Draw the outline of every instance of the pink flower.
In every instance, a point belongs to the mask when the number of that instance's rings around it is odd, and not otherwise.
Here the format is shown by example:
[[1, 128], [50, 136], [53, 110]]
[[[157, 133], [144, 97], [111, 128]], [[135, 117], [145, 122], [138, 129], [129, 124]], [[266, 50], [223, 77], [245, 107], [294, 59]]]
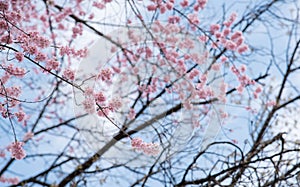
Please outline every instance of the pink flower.
[[131, 145], [133, 148], [137, 148], [137, 149], [141, 148], [141, 146], [143, 142], [144, 141], [140, 138], [133, 138], [131, 141]]
[[189, 77], [190, 79], [194, 79], [195, 77], [199, 75], [200, 72], [198, 71], [200, 70], [194, 69], [190, 72]]
[[197, 0], [198, 2], [199, 7], [202, 9], [204, 8], [207, 2], [207, 0]]
[[210, 27], [210, 32], [213, 34], [220, 29], [220, 25], [218, 24], [212, 24]]
[[258, 98], [258, 94], [259, 93], [255, 92], [254, 91], [253, 96], [256, 100]]
[[197, 25], [201, 22], [200, 21], [198, 17], [198, 14], [194, 13], [192, 14], [188, 14], [188, 19], [189, 17], [190, 22], [196, 25]]
[[183, 107], [187, 110], [189, 110], [193, 109], [193, 106], [190, 101], [184, 101], [183, 103]]
[[49, 46], [50, 45], [50, 41], [46, 38], [42, 37], [38, 37], [35, 39], [35, 43], [36, 43], [38, 47], [43, 48], [45, 48]]
[[13, 184], [15, 185], [19, 183], [19, 178], [18, 177], [14, 177], [8, 178], [9, 177], [0, 176], [0, 182], [4, 183], [8, 183]]
[[33, 55], [37, 53], [37, 47], [35, 46], [29, 46], [28, 48], [28, 52]]
[[24, 57], [22, 52], [17, 52], [15, 53], [15, 57], [19, 62], [23, 61]]
[[0, 20], [0, 29], [3, 30], [7, 30], [8, 28], [6, 21], [2, 20]]
[[103, 81], [110, 81], [111, 79], [112, 73], [110, 69], [102, 69], [100, 74], [97, 76]]
[[131, 144], [134, 149], [141, 150], [146, 154], [149, 155], [157, 155], [160, 151], [160, 147], [158, 143], [150, 143], [142, 142], [144, 141], [140, 138], [134, 138], [131, 140]]
[[25, 117], [25, 113], [22, 111], [18, 111], [20, 112], [16, 112], [15, 115], [17, 117], [18, 121], [19, 122], [23, 121]]
[[212, 70], [217, 71], [219, 71], [221, 67], [221, 64], [219, 63], [214, 63], [212, 66]]
[[95, 100], [98, 104], [99, 103], [106, 101], [106, 99], [103, 93], [101, 92], [94, 94]]
[[23, 148], [21, 147], [25, 144], [22, 142], [13, 142], [12, 144], [7, 147], [7, 149], [10, 153], [11, 151], [12, 157], [13, 158], [14, 158], [18, 160], [20, 160], [26, 157], [26, 154]]
[[202, 81], [204, 84], [207, 80], [207, 74], [203, 74], [199, 77], [202, 84]]
[[40, 52], [38, 52], [35, 58], [36, 61], [44, 61], [46, 59], [46, 55]]
[[230, 29], [229, 28], [225, 28], [223, 31], [223, 35], [225, 36], [229, 35], [230, 31]]
[[4, 11], [8, 10], [9, 6], [9, 5], [8, 1], [0, 1], [0, 10], [1, 12]]
[[237, 15], [234, 11], [230, 16], [228, 21], [227, 21], [223, 23], [226, 27], [230, 27], [235, 20], [236, 20], [237, 16]]
[[142, 149], [145, 154], [150, 155], [157, 155], [159, 152], [159, 144], [155, 143], [143, 143], [142, 145]]
[[134, 109], [131, 108], [129, 112], [128, 117], [130, 119], [134, 119], [136, 114], [134, 110]]
[[157, 9], [157, 5], [148, 5], [147, 7], [148, 11], [155, 11]]
[[236, 75], [239, 75], [239, 71], [238, 70], [235, 66], [231, 66], [231, 68], [230, 68], [232, 72]]
[[262, 88], [259, 86], [258, 86], [255, 91], [257, 93], [258, 93], [262, 92]]
[[64, 46], [60, 47], [60, 55], [62, 56], [66, 54], [66, 55], [70, 55], [71, 51], [71, 49], [67, 46]]
[[118, 98], [113, 98], [109, 103], [109, 108], [113, 111], [114, 111], [122, 107], [122, 103], [120, 99]]
[[180, 17], [176, 16], [169, 16], [168, 21], [170, 23], [179, 23], [180, 19]]
[[99, 109], [97, 113], [97, 115], [101, 117], [105, 117], [109, 115], [110, 111], [109, 108], [101, 108], [103, 109]]
[[229, 59], [225, 56], [223, 56], [220, 58], [222, 63], [224, 63]]
[[72, 29], [73, 34], [72, 37], [75, 38], [79, 35], [82, 35], [83, 33], [83, 28], [81, 24], [79, 24], [74, 27]]
[[247, 51], [248, 50], [248, 46], [244, 44], [240, 46], [239, 46], [237, 50], [239, 54], [241, 54]]
[[160, 8], [160, 13], [163, 14], [165, 13], [167, 9], [165, 5], [162, 5], [158, 8]]
[[228, 40], [225, 46], [227, 49], [231, 50], [235, 50], [236, 48], [236, 44], [232, 41], [229, 40], [229, 42]]
[[23, 141], [27, 141], [31, 139], [34, 135], [35, 134], [30, 131], [29, 131], [24, 135], [23, 140]]
[[90, 114], [94, 114], [96, 110], [95, 107], [95, 102], [93, 98], [91, 97], [87, 97], [82, 103], [85, 110], [87, 112]]
[[270, 107], [271, 106], [275, 106], [276, 105], [276, 101], [268, 101], [266, 104], [266, 106]]
[[4, 150], [0, 150], [0, 158], [5, 158], [6, 154], [5, 154]]
[[0, 41], [4, 43], [11, 44], [13, 41], [11, 36], [7, 34], [3, 35], [2, 35], [0, 39]]
[[104, 3], [108, 3], [112, 2], [112, 0], [103, 0]]
[[219, 39], [223, 37], [221, 32], [217, 31], [214, 33], [214, 34], [217, 39]]
[[91, 5], [99, 9], [104, 9], [105, 8], [105, 4], [98, 2], [93, 2], [93, 5]]
[[246, 65], [242, 65], [240, 68], [241, 72], [245, 73], [243, 72], [245, 72], [247, 68]]
[[220, 86], [220, 91], [224, 93], [227, 91], [228, 86], [229, 85], [224, 82], [222, 82]]
[[47, 61], [46, 64], [46, 69], [51, 70], [57, 70], [58, 67], [60, 63], [57, 61], [53, 59], [51, 59]]
[[240, 85], [236, 88], [239, 93], [242, 94], [244, 90], [244, 87], [241, 85]]
[[120, 68], [112, 66], [113, 71], [116, 73], [120, 73], [121, 72]]
[[13, 177], [11, 178], [7, 178], [7, 182], [15, 185], [19, 183], [19, 178], [17, 177]]
[[181, 2], [180, 1], [180, 5], [184, 8], [188, 6], [189, 5], [188, 0], [185, 0]]
[[166, 4], [166, 8], [169, 10], [173, 9], [173, 5], [174, 6], [172, 2], [167, 2]]
[[21, 93], [21, 88], [18, 86], [12, 86], [14, 87], [10, 87], [6, 88], [6, 92], [8, 96], [9, 95], [11, 97], [19, 97], [19, 96]]
[[199, 36], [199, 40], [202, 42], [207, 42], [208, 38], [207, 36], [203, 35], [204, 36]]
[[74, 71], [70, 69], [66, 69], [65, 71], [64, 69], [63, 75], [64, 77], [70, 80], [74, 80], [75, 76], [75, 75]]
[[241, 37], [242, 37], [242, 32], [240, 31], [235, 31], [237, 32], [233, 33], [232, 37], [231, 35], [231, 40], [235, 40]]

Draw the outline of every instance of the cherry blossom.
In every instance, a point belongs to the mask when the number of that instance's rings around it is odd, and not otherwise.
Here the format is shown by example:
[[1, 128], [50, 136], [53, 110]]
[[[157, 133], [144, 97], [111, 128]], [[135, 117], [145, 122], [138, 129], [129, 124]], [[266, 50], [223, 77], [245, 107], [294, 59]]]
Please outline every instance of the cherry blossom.
[[142, 151], [146, 154], [149, 155], [155, 155], [159, 154], [160, 150], [159, 144], [155, 143], [150, 143], [142, 142], [144, 141], [140, 138], [134, 138], [131, 140], [131, 144], [133, 148], [137, 150]]
[[12, 144], [7, 147], [7, 149], [10, 153], [11, 151], [11, 157], [16, 159], [19, 160], [23, 159], [26, 155], [26, 153], [22, 147], [25, 144], [22, 142], [13, 142]]

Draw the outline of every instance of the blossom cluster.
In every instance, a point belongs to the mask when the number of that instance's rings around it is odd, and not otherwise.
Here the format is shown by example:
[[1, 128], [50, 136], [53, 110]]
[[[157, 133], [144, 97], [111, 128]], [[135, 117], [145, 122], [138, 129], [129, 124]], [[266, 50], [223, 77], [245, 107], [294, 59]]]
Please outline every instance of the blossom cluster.
[[12, 144], [7, 147], [7, 150], [11, 152], [12, 156], [12, 158], [14, 158], [18, 160], [20, 160], [24, 158], [25, 158], [26, 154], [25, 150], [21, 147], [25, 144], [22, 142], [13, 142]]
[[[0, 182], [3, 183], [7, 183], [15, 185], [19, 183], [19, 178], [17, 177], [8, 177], [0, 176]], [[0, 8], [1, 10], [1, 6]]]
[[210, 32], [217, 40], [216, 44], [215, 42], [214, 45], [216, 47], [223, 46], [227, 49], [233, 51], [237, 51], [240, 55], [248, 50], [248, 45], [245, 44], [243, 35], [241, 31], [237, 31], [233, 32], [231, 31], [230, 27], [237, 17], [237, 15], [236, 13], [232, 13], [228, 21], [226, 21], [222, 24], [225, 26], [221, 31], [221, 27], [222, 28], [220, 24], [212, 24], [210, 27]]
[[[114, 112], [121, 108], [123, 104], [121, 98], [116, 97], [108, 99], [102, 91], [96, 92], [91, 88], [87, 88], [85, 91], [85, 99], [82, 103], [85, 110], [87, 112], [90, 114], [92, 114], [96, 112], [97, 110], [97, 114], [101, 117], [106, 117], [112, 112]], [[104, 80], [106, 80], [107, 76]]]
[[141, 138], [134, 138], [131, 140], [131, 144], [133, 148], [139, 151], [141, 151], [146, 154], [149, 155], [155, 155], [159, 154], [160, 150], [160, 147], [158, 143], [148, 143], [144, 142]]

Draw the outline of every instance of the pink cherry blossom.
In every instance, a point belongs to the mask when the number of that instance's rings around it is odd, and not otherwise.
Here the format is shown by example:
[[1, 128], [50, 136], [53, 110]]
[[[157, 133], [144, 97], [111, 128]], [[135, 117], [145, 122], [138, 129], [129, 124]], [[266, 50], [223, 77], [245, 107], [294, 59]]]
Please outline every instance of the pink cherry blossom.
[[4, 11], [8, 10], [9, 6], [9, 5], [8, 1], [0, 1], [0, 11]]
[[229, 28], [225, 28], [223, 31], [223, 35], [226, 36], [228, 36], [230, 34], [231, 30]]
[[48, 59], [50, 60], [47, 60], [46, 65], [46, 69], [51, 70], [57, 70], [59, 66], [60, 63], [56, 60], [52, 59]]
[[151, 4], [153, 5], [148, 5], [147, 7], [148, 11], [154, 11], [159, 7], [157, 5]]
[[15, 185], [19, 183], [19, 178], [17, 177], [8, 177], [0, 176], [0, 182], [5, 183], [7, 183]]
[[262, 87], [260, 86], [258, 86], [255, 90], [256, 93], [261, 93], [262, 91]]
[[189, 18], [191, 23], [197, 25], [201, 22], [200, 21], [198, 17], [198, 14], [194, 13], [190, 14], [188, 14], [188, 18]]
[[24, 56], [22, 52], [16, 52], [15, 54], [15, 58], [20, 62], [22, 62], [24, 58]]
[[219, 63], [215, 63], [212, 65], [212, 69], [215, 71], [219, 71], [221, 67], [221, 64]]
[[174, 5], [175, 4], [171, 2], [167, 2], [166, 4], [166, 8], [169, 10], [172, 10]]
[[225, 47], [230, 50], [235, 50], [237, 46], [234, 42], [229, 40], [229, 42], [228, 40]]
[[4, 150], [0, 150], [0, 158], [5, 158], [6, 154], [5, 154]]
[[244, 86], [240, 85], [236, 88], [238, 92], [238, 93], [242, 94], [244, 90]]
[[17, 118], [19, 123], [20, 122], [24, 120], [26, 115], [25, 114], [23, 111], [18, 111], [20, 112], [16, 112], [15, 115]]
[[143, 142], [144, 141], [140, 138], [133, 138], [131, 141], [131, 146], [134, 148], [140, 148]]
[[74, 71], [69, 68], [68, 68], [64, 70], [63, 75], [64, 77], [70, 80], [74, 80], [75, 76], [75, 75]]
[[136, 114], [134, 110], [134, 109], [131, 108], [129, 112], [128, 117], [130, 119], [134, 119]]
[[204, 9], [205, 5], [207, 4], [207, 0], [197, 0], [197, 2], [200, 8], [203, 9]]
[[189, 4], [188, 0], [182, 0], [184, 1], [180, 2], [180, 5], [184, 8], [188, 6]]
[[108, 68], [104, 69], [103, 68], [98, 76], [102, 81], [110, 81], [112, 77], [112, 71]]
[[103, 92], [99, 92], [95, 94], [94, 93], [95, 100], [98, 104], [99, 103], [106, 101], [106, 97], [104, 96]]
[[10, 154], [12, 155], [11, 157], [16, 159], [19, 160], [20, 160], [26, 157], [26, 154], [23, 148], [21, 147], [25, 144], [22, 142], [13, 142], [12, 144], [7, 147], [7, 150], [12, 153]]
[[30, 131], [29, 131], [24, 135], [23, 140], [24, 142], [30, 140], [34, 135], [35, 134]]
[[109, 103], [109, 108], [113, 111], [117, 110], [122, 107], [122, 103], [120, 98], [113, 98]]
[[220, 25], [218, 24], [212, 24], [210, 27], [210, 32], [213, 34], [220, 29]]
[[233, 41], [241, 37], [242, 37], [242, 32], [241, 31], [237, 31], [233, 33], [231, 37], [231, 41], [232, 39]]
[[105, 8], [105, 4], [104, 4], [100, 2], [96, 2], [94, 1], [92, 5], [93, 6], [99, 9], [104, 9]]
[[45, 60], [46, 60], [46, 55], [40, 52], [38, 52], [35, 58], [35, 60], [41, 62]]
[[266, 106], [270, 107], [271, 106], [275, 106], [276, 105], [276, 101], [272, 100], [271, 100], [267, 102], [266, 105]]
[[223, 56], [220, 58], [222, 63], [224, 63], [229, 59], [225, 56]]
[[239, 54], [240, 53], [241, 54], [247, 51], [248, 50], [248, 46], [244, 44], [240, 46], [239, 46], [237, 50]]
[[140, 138], [133, 138], [131, 141], [131, 146], [135, 149], [141, 151], [143, 151], [145, 154], [150, 155], [156, 155], [160, 152], [160, 148], [158, 143], [150, 143], [142, 142], [144, 141]]
[[243, 74], [246, 70], [247, 69], [246, 65], [242, 64], [244, 65], [241, 65], [240, 70]]
[[234, 11], [230, 16], [228, 21], [226, 21], [223, 23], [226, 27], [230, 27], [235, 20], [236, 20], [237, 16], [237, 15]]

